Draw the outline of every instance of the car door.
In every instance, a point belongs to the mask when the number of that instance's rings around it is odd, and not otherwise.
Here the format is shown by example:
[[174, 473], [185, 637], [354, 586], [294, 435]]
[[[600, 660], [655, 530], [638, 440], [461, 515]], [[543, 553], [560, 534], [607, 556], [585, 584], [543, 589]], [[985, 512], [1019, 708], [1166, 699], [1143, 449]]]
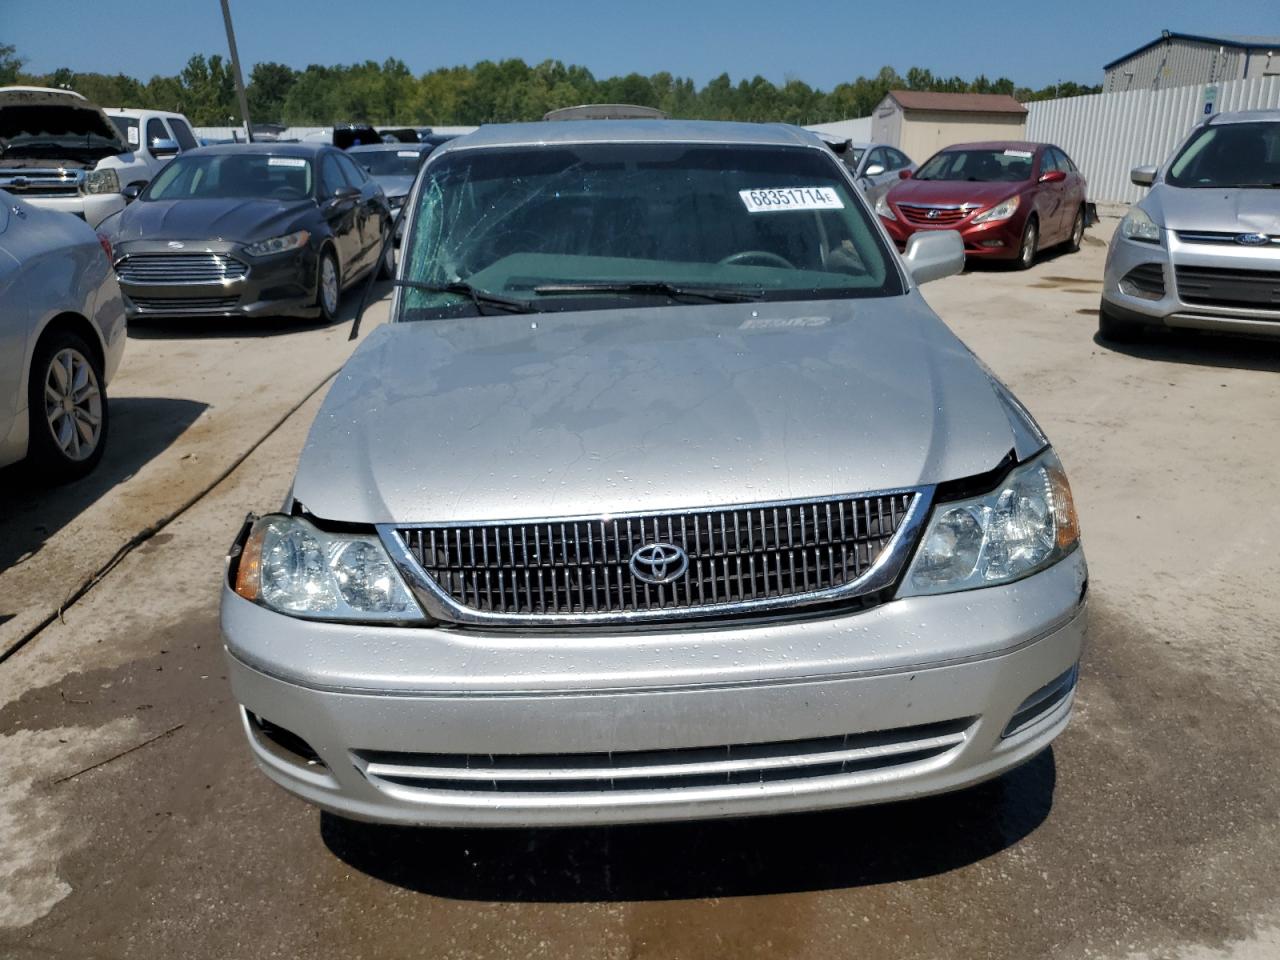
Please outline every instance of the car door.
[[21, 208], [11, 201], [7, 194], [0, 194], [0, 303], [5, 304], [5, 309], [0, 310], [0, 465], [4, 465], [3, 442], [11, 433], [19, 408], [25, 404], [21, 395], [23, 366], [26, 361], [26, 348], [30, 322], [28, 292], [19, 282], [21, 270], [21, 248], [20, 225], [23, 218], [17, 213]]
[[378, 254], [384, 225], [383, 208], [385, 201], [380, 187], [352, 158], [344, 153], [337, 156], [349, 183], [362, 191], [358, 204], [358, 219], [362, 245], [361, 267], [367, 267], [375, 261]]
[[1065, 194], [1067, 207], [1064, 217], [1067, 224], [1066, 230], [1070, 230], [1074, 222], [1075, 211], [1086, 204], [1087, 185], [1083, 176], [1070, 157], [1060, 148], [1054, 148], [1058, 155], [1058, 162], [1067, 173], [1067, 178]]
[[1066, 208], [1066, 181], [1043, 181], [1045, 175], [1052, 172], [1062, 172], [1065, 179], [1066, 171], [1062, 169], [1056, 149], [1048, 146], [1042, 151], [1040, 173], [1041, 181], [1038, 185], [1039, 202], [1038, 207], [1041, 211], [1041, 246], [1047, 246], [1063, 238], [1064, 231], [1070, 229], [1070, 224], [1064, 225], [1064, 212]]
[[340, 155], [335, 151], [325, 151], [320, 158], [320, 204], [322, 214], [329, 225], [338, 257], [340, 275], [344, 283], [359, 271], [362, 252], [362, 240], [358, 220], [360, 205], [355, 198], [341, 198], [334, 195], [350, 185], [339, 163]]
[[[884, 147], [876, 147], [867, 152], [862, 167], [861, 185], [869, 203], [873, 208], [880, 197], [887, 192], [897, 175], [890, 172], [890, 160]], [[881, 168], [875, 173], [869, 172], [877, 167]]]

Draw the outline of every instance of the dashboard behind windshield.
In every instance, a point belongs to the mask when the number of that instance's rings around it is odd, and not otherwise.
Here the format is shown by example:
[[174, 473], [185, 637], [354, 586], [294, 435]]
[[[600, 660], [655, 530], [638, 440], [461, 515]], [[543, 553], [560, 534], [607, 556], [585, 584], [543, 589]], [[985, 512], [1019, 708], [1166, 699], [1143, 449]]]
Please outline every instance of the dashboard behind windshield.
[[[440, 286], [461, 281], [486, 292], [527, 300], [534, 309], [571, 309], [664, 304], [661, 297], [630, 296], [618, 290], [567, 297], [564, 285], [666, 284], [741, 292], [763, 299], [803, 299], [897, 295], [903, 292], [900, 276], [869, 215], [832, 155], [818, 149], [658, 143], [630, 143], [463, 150], [444, 155], [429, 165], [418, 198], [404, 276], [410, 282]], [[410, 289], [403, 293], [401, 319], [415, 319], [455, 312], [466, 304], [462, 295]]]
[[914, 174], [913, 179], [922, 180], [989, 182], [1021, 182], [1031, 179], [1034, 157], [1033, 151], [1013, 148], [1003, 149], [977, 149], [945, 151], [937, 154], [928, 161]]

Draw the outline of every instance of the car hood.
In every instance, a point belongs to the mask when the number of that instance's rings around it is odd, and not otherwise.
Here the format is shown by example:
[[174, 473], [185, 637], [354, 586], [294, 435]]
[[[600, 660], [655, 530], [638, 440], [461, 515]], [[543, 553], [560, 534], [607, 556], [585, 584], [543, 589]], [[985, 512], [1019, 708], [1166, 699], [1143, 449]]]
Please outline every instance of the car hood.
[[909, 179], [900, 182], [890, 190], [889, 197], [893, 202], [916, 203], [930, 205], [974, 203], [984, 206], [994, 205], [1019, 192], [1027, 185], [1022, 182], [995, 182], [939, 181]]
[[139, 240], [224, 240], [247, 243], [288, 233], [298, 221], [316, 207], [311, 200], [287, 202], [257, 199], [184, 199], [176, 200], [138, 201], [127, 206], [113, 226], [112, 241], [118, 244]]
[[1280, 188], [1183, 188], [1160, 183], [1139, 204], [1157, 223], [1169, 229], [1274, 234], [1280, 218]]
[[926, 484], [990, 471], [1015, 447], [1017, 406], [964, 346], [913, 293], [888, 299], [670, 307], [453, 319], [386, 325], [373, 332], [340, 373], [315, 420], [300, 459], [292, 494], [313, 516], [361, 523], [479, 521], [675, 509], [855, 493]]
[[78, 166], [92, 166], [104, 157], [128, 153], [130, 148], [119, 138], [119, 132], [99, 107], [73, 94], [60, 90], [0, 88], [0, 142], [4, 143], [5, 166], [25, 166], [56, 165], [60, 160]]
[[405, 196], [411, 189], [416, 179], [414, 176], [396, 175], [379, 175], [372, 178], [381, 187], [388, 198]]

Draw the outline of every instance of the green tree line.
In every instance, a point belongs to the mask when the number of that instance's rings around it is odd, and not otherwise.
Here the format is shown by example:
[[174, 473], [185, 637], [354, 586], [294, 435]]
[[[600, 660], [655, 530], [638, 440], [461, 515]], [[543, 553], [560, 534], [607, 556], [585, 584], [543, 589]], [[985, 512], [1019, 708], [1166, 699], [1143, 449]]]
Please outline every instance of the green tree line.
[[[791, 77], [780, 85], [760, 76], [735, 82], [724, 72], [699, 88], [691, 79], [664, 72], [597, 78], [587, 68], [550, 60], [531, 66], [518, 58], [436, 69], [417, 76], [398, 58], [334, 66], [310, 65], [301, 70], [273, 62], [258, 63], [251, 69], [246, 90], [253, 122], [275, 121], [291, 125], [326, 125], [338, 121], [366, 121], [385, 124], [462, 125], [536, 119], [554, 108], [597, 102], [621, 102], [656, 107], [675, 117], [811, 124], [867, 116], [890, 89], [1010, 94], [1024, 101], [1101, 92], [1101, 87], [1062, 82], [1037, 90], [1017, 86], [1006, 77], [937, 77], [928, 69], [912, 67], [903, 76], [890, 66], [823, 91]], [[193, 55], [178, 76], [154, 76], [145, 82], [124, 74], [79, 73], [65, 67], [43, 75], [25, 73], [15, 47], [0, 44], [0, 84], [17, 83], [71, 88], [99, 105], [171, 110], [184, 113], [196, 126], [238, 125], [240, 118], [229, 63], [219, 55]]]

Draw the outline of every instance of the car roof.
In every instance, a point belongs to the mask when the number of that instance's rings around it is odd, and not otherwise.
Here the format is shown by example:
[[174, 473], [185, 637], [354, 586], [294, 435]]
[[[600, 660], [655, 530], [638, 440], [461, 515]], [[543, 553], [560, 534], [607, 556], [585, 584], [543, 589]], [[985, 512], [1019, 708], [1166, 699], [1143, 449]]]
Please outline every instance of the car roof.
[[1018, 141], [1011, 140], [1007, 141], [988, 141], [954, 144], [941, 148], [938, 152], [947, 152], [966, 149], [1013, 149], [1033, 152], [1051, 145], [1040, 142]]
[[432, 144], [419, 142], [398, 142], [394, 143], [361, 144], [350, 147], [346, 152], [350, 153], [365, 152], [380, 152], [407, 151], [412, 150], [421, 151], [432, 146]]
[[568, 123], [542, 121], [481, 126], [477, 131], [450, 140], [436, 148], [431, 158], [466, 149], [540, 146], [552, 144], [631, 143], [676, 143], [757, 146], [815, 147], [828, 150], [816, 134], [791, 125], [718, 121], [652, 120], [582, 120]]
[[238, 154], [251, 153], [272, 156], [313, 158], [327, 152], [342, 153], [327, 143], [309, 143], [305, 142], [289, 143], [274, 141], [260, 141], [252, 143], [229, 143], [204, 146], [183, 152], [182, 156], [233, 153]]
[[74, 98], [83, 101], [87, 99], [83, 95], [71, 90], [36, 86], [15, 85], [0, 87], [0, 94], [11, 93], [46, 94], [56, 97]]
[[158, 116], [166, 118], [174, 118], [185, 119], [184, 115], [176, 112], [160, 110], [114, 107], [104, 107], [103, 110], [110, 116], [116, 116], [139, 119], [144, 116]]
[[1211, 115], [1207, 122], [1213, 125], [1228, 123], [1261, 122], [1280, 122], [1280, 110], [1272, 109], [1260, 109], [1245, 111], [1230, 111]]

